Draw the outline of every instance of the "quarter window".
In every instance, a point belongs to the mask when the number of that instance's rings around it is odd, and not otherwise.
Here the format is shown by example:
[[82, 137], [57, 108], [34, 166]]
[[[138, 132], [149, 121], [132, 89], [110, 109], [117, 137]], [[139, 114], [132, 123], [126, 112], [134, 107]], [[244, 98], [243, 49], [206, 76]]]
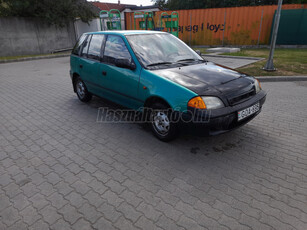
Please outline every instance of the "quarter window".
[[88, 51], [88, 58], [94, 59], [96, 60], [100, 60], [101, 47], [105, 37], [104, 35], [92, 35], [92, 37]]
[[84, 42], [83, 47], [81, 53], [81, 55], [79, 56], [83, 57], [87, 57], [87, 53], [91, 37], [91, 36], [92, 35], [88, 36], [86, 40]]
[[79, 53], [84, 41], [85, 41], [86, 37], [86, 36], [87, 35], [83, 34], [75, 45], [72, 51], [72, 54], [77, 55], [79, 55]]
[[115, 64], [116, 59], [128, 59], [131, 63], [131, 56], [126, 46], [126, 45], [121, 37], [113, 35], [108, 35], [106, 42], [104, 53], [104, 56], [103, 60], [108, 63], [113, 64]]

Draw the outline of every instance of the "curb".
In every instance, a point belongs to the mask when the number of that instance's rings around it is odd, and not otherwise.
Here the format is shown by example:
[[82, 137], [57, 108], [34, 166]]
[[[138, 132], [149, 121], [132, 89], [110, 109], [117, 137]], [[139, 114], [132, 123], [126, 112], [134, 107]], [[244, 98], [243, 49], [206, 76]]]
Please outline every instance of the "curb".
[[259, 80], [261, 82], [286, 82], [303, 81], [307, 81], [307, 76], [258, 76], [260, 77], [255, 76], [255, 78]]
[[[255, 78], [259, 80], [261, 82], [286, 82], [303, 81], [307, 81], [307, 76], [255, 76]], [[0, 64], [16, 62], [28, 61], [32, 60], [47, 59], [55, 58], [64, 57], [70, 56], [70, 52], [69, 54], [61, 54], [45, 56], [28, 57], [6, 60], [0, 60]], [[227, 58], [247, 59], [254, 60], [261, 60], [265, 58], [258, 58], [244, 57], [220, 55], [201, 55], [204, 56], [209, 56]]]
[[62, 57], [70, 56], [70, 52], [69, 54], [62, 54], [52, 55], [42, 56], [28, 57], [12, 59], [0, 60], [0, 64], [15, 62], [29, 61], [31, 60], [48, 59]]
[[239, 56], [224, 55], [210, 54], [204, 54], [201, 56], [207, 57], [205, 56], [211, 57], [226, 58], [241, 59], [252, 60], [256, 60], [258, 61], [266, 59], [264, 58], [251, 57]]

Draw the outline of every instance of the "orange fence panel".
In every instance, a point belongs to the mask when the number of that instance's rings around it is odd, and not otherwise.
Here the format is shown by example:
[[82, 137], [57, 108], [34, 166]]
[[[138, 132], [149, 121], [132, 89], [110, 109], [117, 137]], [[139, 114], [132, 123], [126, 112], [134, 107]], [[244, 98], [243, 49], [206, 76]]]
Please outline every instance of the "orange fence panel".
[[[269, 44], [272, 22], [275, 10], [277, 9], [277, 5], [272, 5], [268, 6], [257, 6], [239, 7], [221, 8], [205, 9], [183, 10], [178, 10], [179, 16], [179, 38], [190, 45], [246, 45]], [[125, 13], [125, 17], [126, 29], [130, 30], [134, 30], [134, 23], [133, 13]], [[307, 4], [287, 4], [282, 6], [282, 9], [296, 9], [307, 8]], [[158, 11], [154, 13], [155, 28], [160, 27], [160, 16], [163, 11]], [[165, 11], [169, 14], [173, 11]], [[139, 29], [139, 25], [136, 25], [136, 29]]]

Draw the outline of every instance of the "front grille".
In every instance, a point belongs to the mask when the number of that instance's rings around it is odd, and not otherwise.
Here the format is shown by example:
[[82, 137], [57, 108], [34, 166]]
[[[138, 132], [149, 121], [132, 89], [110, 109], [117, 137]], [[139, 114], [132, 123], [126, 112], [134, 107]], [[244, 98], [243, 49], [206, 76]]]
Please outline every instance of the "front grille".
[[233, 96], [235, 97], [228, 98], [228, 101], [231, 106], [234, 105], [241, 103], [247, 100], [256, 94], [256, 92], [254, 88], [253, 88], [247, 92], [244, 93], [239, 95]]

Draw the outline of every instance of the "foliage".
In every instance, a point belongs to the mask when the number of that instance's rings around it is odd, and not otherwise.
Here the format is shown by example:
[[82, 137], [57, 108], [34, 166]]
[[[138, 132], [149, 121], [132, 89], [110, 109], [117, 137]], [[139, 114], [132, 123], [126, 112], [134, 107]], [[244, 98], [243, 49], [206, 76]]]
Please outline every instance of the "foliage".
[[154, 4], [162, 8], [165, 8], [167, 5], [167, 1], [165, 0], [153, 0], [151, 1], [155, 3]]
[[94, 14], [91, 10], [88, 3], [82, 0], [0, 0], [0, 16], [5, 17], [9, 16], [24, 17], [30, 17], [39, 18], [48, 23], [60, 26], [64, 26], [68, 22], [75, 19], [75, 18], [80, 17], [82, 21], [87, 22], [96, 16]]
[[[279, 0], [151, 0], [157, 5], [163, 8], [166, 8], [171, 10], [188, 9], [213, 8], [226, 7], [246, 6], [265, 5], [270, 5], [277, 4]], [[307, 3], [307, 0], [283, 0], [283, 4], [300, 4]]]

